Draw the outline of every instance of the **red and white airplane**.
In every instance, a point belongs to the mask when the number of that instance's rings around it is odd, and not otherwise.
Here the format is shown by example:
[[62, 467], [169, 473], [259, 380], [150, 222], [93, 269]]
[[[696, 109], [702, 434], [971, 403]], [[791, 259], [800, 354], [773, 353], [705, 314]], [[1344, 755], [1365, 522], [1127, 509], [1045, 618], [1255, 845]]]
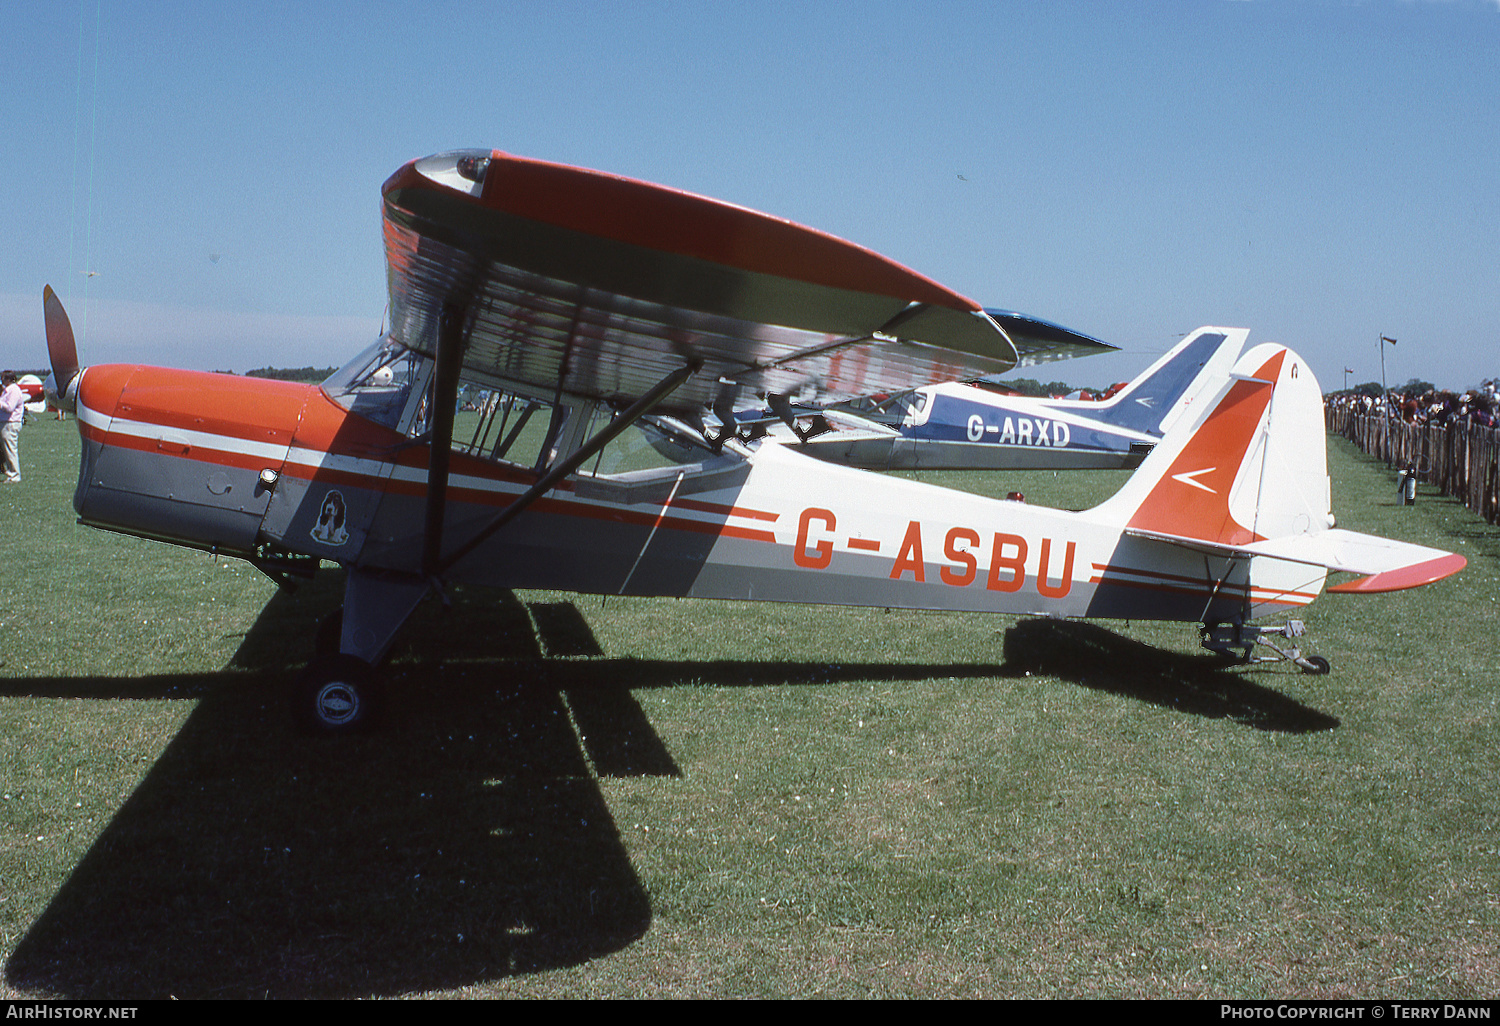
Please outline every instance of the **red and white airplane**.
[[[343, 608], [301, 683], [301, 704], [314, 726], [336, 732], [363, 726], [376, 699], [376, 668], [417, 602], [451, 584], [1054, 616], [1177, 620], [1202, 624], [1205, 645], [1249, 660], [1257, 642], [1300, 634], [1300, 623], [1263, 628], [1252, 621], [1311, 603], [1331, 570], [1362, 575], [1330, 590], [1368, 592], [1412, 587], [1447, 577], [1466, 565], [1460, 555], [1335, 529], [1329, 503], [1320, 389], [1304, 360], [1280, 345], [1256, 345], [1165, 435], [1119, 493], [1093, 510], [1068, 512], [983, 497], [818, 461], [786, 446], [707, 427], [707, 411], [755, 393], [777, 404], [822, 404], [1006, 371], [1017, 359], [1007, 332], [975, 302], [857, 245], [761, 213], [657, 185], [489, 151], [458, 151], [409, 162], [383, 185], [383, 220], [392, 319], [388, 334], [319, 387], [131, 365], [79, 366], [68, 317], [50, 287], [43, 293], [54, 397], [77, 411], [84, 452], [74, 504], [82, 523], [244, 558], [279, 580], [334, 560], [348, 571]], [[1327, 672], [1327, 661], [1269, 644], [1310, 672]]]
[[25, 394], [26, 400], [26, 408], [29, 412], [36, 413], [46, 412], [47, 404], [43, 380], [35, 374], [20, 374], [17, 379], [17, 384]]

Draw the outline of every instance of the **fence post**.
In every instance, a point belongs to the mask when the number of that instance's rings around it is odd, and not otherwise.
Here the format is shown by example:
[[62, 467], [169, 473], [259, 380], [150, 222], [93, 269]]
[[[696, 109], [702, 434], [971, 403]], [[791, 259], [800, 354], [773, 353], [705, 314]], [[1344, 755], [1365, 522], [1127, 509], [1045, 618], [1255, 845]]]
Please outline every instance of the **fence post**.
[[1437, 486], [1442, 494], [1454, 497], [1490, 524], [1500, 523], [1500, 427], [1486, 427], [1467, 421], [1445, 425], [1409, 425], [1377, 413], [1360, 414], [1346, 407], [1335, 407], [1326, 421], [1329, 431], [1347, 438], [1362, 451], [1402, 467], [1428, 460], [1427, 481]]

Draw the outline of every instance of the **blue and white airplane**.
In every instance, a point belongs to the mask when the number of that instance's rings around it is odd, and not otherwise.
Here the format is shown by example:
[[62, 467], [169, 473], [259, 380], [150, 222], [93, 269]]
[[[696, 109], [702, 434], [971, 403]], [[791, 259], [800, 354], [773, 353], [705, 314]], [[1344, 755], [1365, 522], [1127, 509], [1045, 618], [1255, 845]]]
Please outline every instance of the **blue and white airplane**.
[[981, 385], [952, 382], [922, 387], [875, 404], [849, 405], [823, 410], [813, 431], [799, 431], [799, 440], [778, 429], [770, 435], [822, 460], [865, 469], [1133, 469], [1195, 401], [1216, 390], [1239, 356], [1249, 334], [1245, 328], [1203, 327], [1192, 333], [1107, 401], [1039, 398], [998, 393]]

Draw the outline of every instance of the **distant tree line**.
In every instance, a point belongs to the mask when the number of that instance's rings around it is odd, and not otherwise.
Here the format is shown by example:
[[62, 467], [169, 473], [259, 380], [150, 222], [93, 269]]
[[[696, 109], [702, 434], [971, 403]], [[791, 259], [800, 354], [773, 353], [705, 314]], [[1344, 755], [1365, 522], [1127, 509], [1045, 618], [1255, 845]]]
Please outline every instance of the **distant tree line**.
[[[1007, 384], [1022, 395], [1042, 397], [1062, 396], [1078, 390], [1076, 387], [1066, 382], [1056, 381], [1043, 384], [1034, 379], [1023, 378], [1009, 380]], [[1083, 389], [1096, 394], [1104, 390], [1088, 389]]]
[[244, 376], [288, 381], [311, 382], [322, 381], [332, 374], [337, 368], [332, 367], [324, 368], [316, 368], [309, 366], [298, 368], [277, 368], [267, 367], [249, 370], [245, 372]]
[[[1079, 387], [1060, 381], [1054, 381], [1045, 384], [1031, 378], [1017, 378], [1015, 379], [988, 379], [980, 383], [989, 387], [1026, 396], [1039, 397], [1051, 397], [1064, 396], [1076, 391], [1080, 391]], [[1082, 388], [1081, 390], [1096, 396], [1104, 393], [1107, 389]]]

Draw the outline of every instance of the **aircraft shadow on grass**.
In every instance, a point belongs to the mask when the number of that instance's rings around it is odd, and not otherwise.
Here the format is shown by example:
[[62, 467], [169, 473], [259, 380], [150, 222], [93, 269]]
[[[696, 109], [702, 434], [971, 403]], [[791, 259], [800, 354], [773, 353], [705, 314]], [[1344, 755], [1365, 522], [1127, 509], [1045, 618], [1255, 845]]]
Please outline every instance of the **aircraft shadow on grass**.
[[4, 692], [46, 696], [199, 699], [186, 723], [14, 950], [5, 971], [11, 987], [69, 997], [341, 997], [443, 990], [583, 962], [629, 945], [648, 930], [652, 909], [596, 781], [601, 776], [678, 775], [675, 764], [630, 691], [687, 681], [724, 686], [947, 676], [1018, 678], [1031, 670], [1195, 714], [1235, 718], [1265, 729], [1308, 730], [1334, 725], [1331, 719], [1193, 658], [1162, 653], [1084, 623], [1023, 620], [1007, 633], [1004, 666], [605, 660], [582, 615], [569, 602], [524, 604], [510, 592], [455, 596], [458, 614], [486, 624], [483, 631], [405, 632], [418, 640], [395, 653], [387, 728], [372, 735], [331, 740], [291, 734], [279, 684], [311, 651], [306, 623], [338, 602], [339, 589], [315, 582], [294, 595], [279, 593], [264, 610], [225, 672], [137, 679], [15, 680]]
[[[198, 698], [190, 717], [15, 949], [5, 969], [10, 986], [70, 997], [346, 997], [458, 988], [491, 979], [578, 963], [628, 945], [649, 927], [650, 908], [594, 775], [676, 775], [677, 769], [626, 688], [577, 684], [566, 660], [546, 661], [526, 607], [509, 592], [489, 611], [483, 638], [461, 636], [447, 646], [455, 658], [395, 665], [388, 729], [359, 738], [312, 738], [292, 733], [283, 693], [288, 668], [312, 655], [307, 623], [337, 603], [337, 591], [314, 585], [272, 598], [225, 672], [133, 680], [16, 681], [34, 695]], [[544, 605], [534, 612], [549, 653], [585, 651], [593, 639], [577, 610]], [[486, 664], [464, 662], [482, 651]]]
[[[1185, 654], [1162, 650], [1124, 637], [1089, 622], [1037, 618], [1020, 621], [1006, 633], [1004, 652], [1008, 675], [1029, 673], [1057, 677], [1094, 689], [1208, 718], [1228, 718], [1262, 730], [1297, 733], [1331, 729], [1339, 725], [1339, 720], [1247, 679], [1245, 669], [1232, 669], [1217, 655], [1206, 653]], [[1273, 672], [1283, 676], [1289, 663], [1281, 662]]]

